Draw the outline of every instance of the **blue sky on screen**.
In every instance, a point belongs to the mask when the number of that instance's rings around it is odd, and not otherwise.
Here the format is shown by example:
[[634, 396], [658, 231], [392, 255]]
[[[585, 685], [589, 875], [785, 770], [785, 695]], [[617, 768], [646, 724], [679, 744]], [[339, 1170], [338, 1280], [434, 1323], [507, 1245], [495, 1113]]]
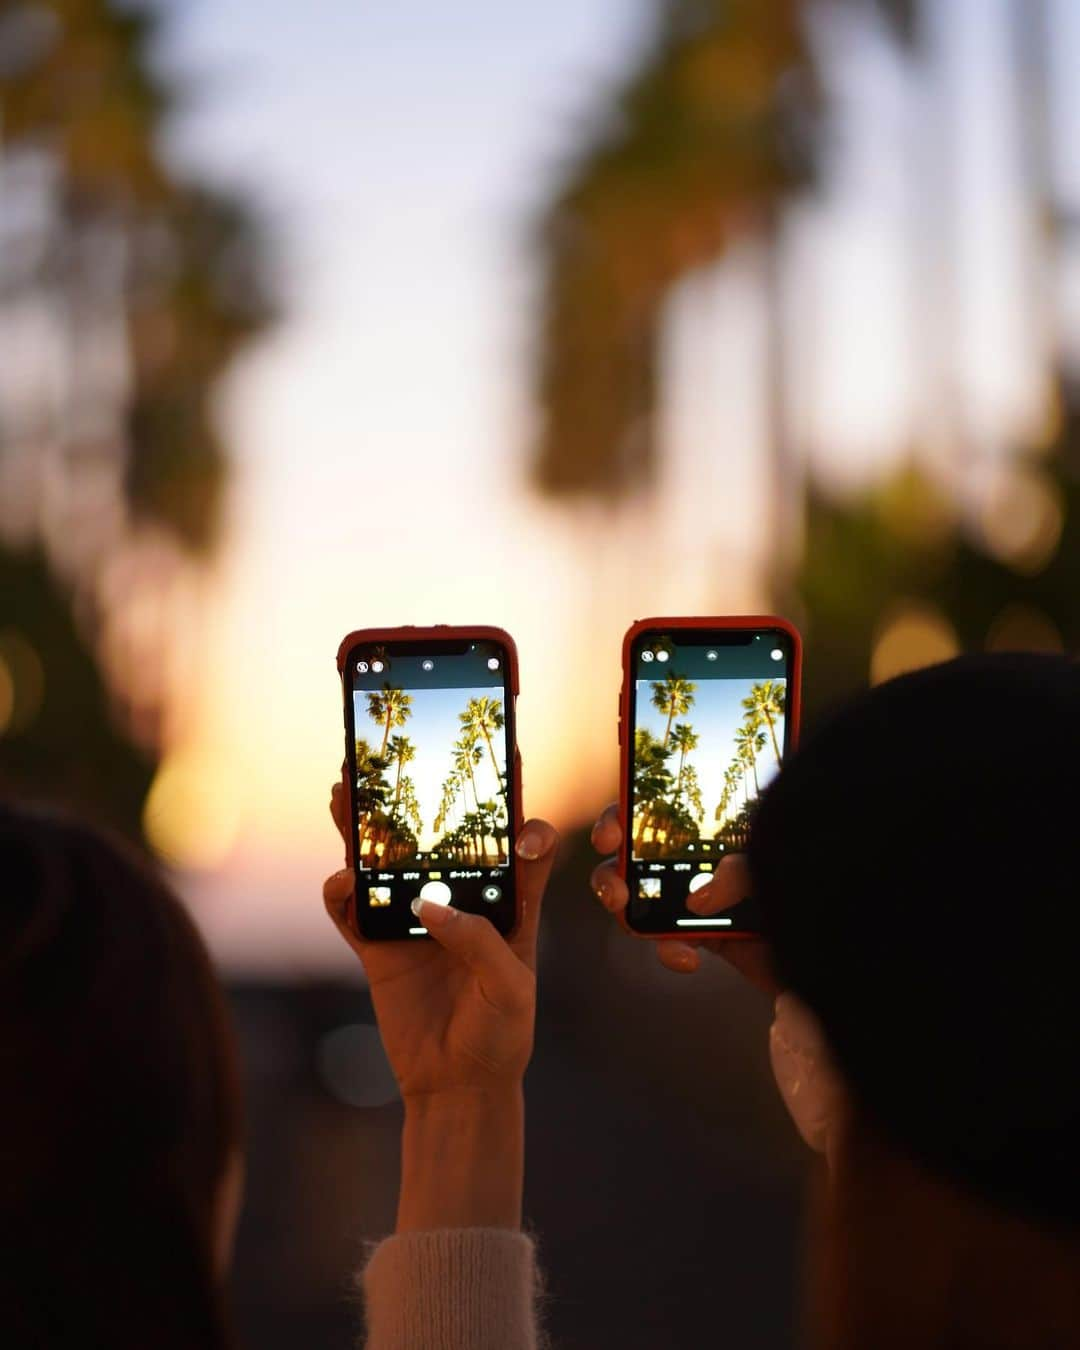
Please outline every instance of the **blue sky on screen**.
[[[411, 713], [405, 725], [392, 729], [391, 735], [407, 737], [416, 748], [416, 758], [406, 765], [403, 772], [414, 780], [423, 825], [419, 840], [422, 850], [433, 847], [437, 837], [432, 828], [442, 796], [442, 786], [452, 769], [452, 747], [463, 731], [459, 716], [472, 698], [497, 697], [498, 691], [490, 687], [474, 688], [407, 690], [412, 699]], [[376, 752], [382, 744], [382, 725], [370, 718], [366, 692], [357, 691], [354, 695], [356, 736], [366, 739]], [[483, 744], [484, 754], [474, 770], [480, 801], [497, 800], [498, 787], [490, 755]], [[501, 732], [491, 740], [500, 773], [505, 773], [505, 735]], [[386, 773], [391, 785], [395, 781], [396, 765]], [[471, 787], [466, 798], [472, 808]]]
[[[716, 831], [715, 811], [724, 788], [724, 773], [734, 757], [734, 738], [745, 717], [742, 702], [756, 681], [748, 678], [696, 680], [695, 701], [686, 715], [676, 718], [673, 724], [688, 723], [700, 737], [698, 747], [687, 756], [686, 762], [694, 766], [698, 775], [705, 812], [701, 827], [703, 838], [712, 838]], [[662, 740], [668, 718], [653, 706], [651, 694], [656, 681], [638, 680], [636, 684], [636, 725], [651, 732], [657, 740]], [[762, 789], [777, 770], [769, 739], [759, 755], [757, 765], [758, 780]], [[780, 718], [775, 723], [777, 742], [783, 747], [784, 719]], [[674, 754], [669, 762], [674, 773], [677, 769], [678, 755]], [[787, 681], [775, 680], [778, 685]]]

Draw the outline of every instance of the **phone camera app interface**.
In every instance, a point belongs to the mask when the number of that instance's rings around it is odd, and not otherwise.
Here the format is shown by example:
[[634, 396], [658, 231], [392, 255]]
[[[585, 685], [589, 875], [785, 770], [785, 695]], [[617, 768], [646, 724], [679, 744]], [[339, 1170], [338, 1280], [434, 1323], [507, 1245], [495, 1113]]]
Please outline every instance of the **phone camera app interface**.
[[724, 930], [756, 927], [743, 904], [712, 918], [698, 918], [685, 909], [686, 896], [708, 883], [719, 860], [746, 847], [756, 800], [782, 764], [787, 742], [787, 696], [790, 638], [777, 630], [671, 635], [646, 634], [637, 640], [633, 657], [630, 873], [629, 920], [642, 931], [664, 932], [675, 928]]
[[352, 661], [352, 712], [355, 819], [354, 855], [358, 870], [358, 897], [371, 923], [385, 936], [421, 936], [426, 932], [411, 913], [410, 902], [417, 897], [497, 916], [500, 910], [512, 911], [510, 822], [513, 817], [508, 766], [510, 735], [505, 653], [498, 643], [464, 642], [444, 651], [380, 648], [355, 654]]

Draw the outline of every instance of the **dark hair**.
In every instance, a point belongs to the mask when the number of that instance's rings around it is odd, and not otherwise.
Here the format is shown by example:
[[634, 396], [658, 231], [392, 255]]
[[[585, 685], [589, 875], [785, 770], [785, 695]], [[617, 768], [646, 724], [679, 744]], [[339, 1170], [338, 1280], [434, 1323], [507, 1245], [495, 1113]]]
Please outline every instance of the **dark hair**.
[[[884, 1291], [919, 1275], [901, 1232], [919, 1243], [920, 1257], [937, 1252], [934, 1279], [961, 1283], [963, 1261], [972, 1274], [980, 1242], [995, 1270], [982, 1269], [981, 1328], [991, 1325], [995, 1302], [1023, 1271], [1050, 1280], [1049, 1250], [1075, 1275], [1080, 1247], [1080, 896], [1080, 802], [1080, 666], [1062, 657], [1028, 654], [970, 656], [893, 680], [850, 702], [811, 736], [766, 791], [752, 829], [748, 862], [781, 979], [817, 1012], [850, 1091], [854, 1109], [838, 1170], [834, 1212], [846, 1226], [849, 1282], [882, 1313]], [[1080, 1343], [1080, 1278], [1052, 1282], [1064, 1343]], [[908, 1344], [1049, 1344], [1007, 1335], [1002, 1317], [992, 1338], [929, 1340], [925, 1325]], [[879, 1322], [877, 1345], [899, 1340]], [[912, 1289], [892, 1310], [919, 1302]], [[857, 1336], [830, 1344], [870, 1344]]]
[[124, 847], [68, 819], [0, 804], [0, 1071], [6, 1104], [0, 1114], [0, 1337], [8, 1345], [212, 1348], [228, 1344], [222, 1292], [213, 1267], [214, 1203], [230, 1152], [240, 1143], [239, 1098], [226, 1009], [205, 948], [182, 906], [148, 865]]

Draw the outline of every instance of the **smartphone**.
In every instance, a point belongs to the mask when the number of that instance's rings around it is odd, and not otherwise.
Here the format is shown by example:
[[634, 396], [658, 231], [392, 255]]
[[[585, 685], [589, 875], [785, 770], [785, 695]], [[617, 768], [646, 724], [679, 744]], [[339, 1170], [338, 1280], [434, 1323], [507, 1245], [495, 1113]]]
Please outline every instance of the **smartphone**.
[[723, 856], [744, 849], [757, 799], [796, 742], [801, 672], [801, 639], [796, 629], [784, 618], [759, 616], [724, 618], [655, 618], [636, 622], [625, 635], [619, 729], [621, 753], [620, 816], [624, 835], [619, 867], [630, 891], [624, 922], [635, 933], [649, 938], [748, 937], [761, 932], [756, 906], [749, 897], [719, 915], [703, 919], [686, 908], [688, 894], [707, 883]]
[[359, 935], [370, 940], [420, 940], [429, 936], [409, 907], [417, 896], [486, 916], [504, 936], [514, 931], [518, 915], [513, 851], [521, 825], [520, 761], [515, 741], [515, 702], [518, 689], [518, 661], [513, 639], [499, 628], [436, 627], [354, 631], [342, 641], [337, 658], [344, 698], [345, 746], [344, 774], [349, 811], [345, 854], [356, 875], [355, 922]]

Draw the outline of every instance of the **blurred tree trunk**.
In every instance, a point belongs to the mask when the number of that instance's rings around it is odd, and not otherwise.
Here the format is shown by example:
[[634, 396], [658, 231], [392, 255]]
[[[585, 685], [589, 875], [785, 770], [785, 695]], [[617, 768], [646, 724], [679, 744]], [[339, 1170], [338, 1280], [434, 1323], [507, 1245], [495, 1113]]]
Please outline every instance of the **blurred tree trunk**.
[[[142, 786], [163, 748], [164, 722], [177, 660], [194, 647], [188, 626], [193, 572], [216, 538], [227, 457], [211, 415], [214, 390], [233, 358], [273, 320], [261, 223], [246, 201], [171, 172], [158, 147], [182, 93], [163, 73], [157, 55], [167, 11], [111, 0], [42, 0], [0, 7], [0, 142], [4, 217], [0, 218], [0, 323], [17, 376], [0, 385], [0, 566], [7, 583], [0, 597], [0, 683], [14, 684], [20, 714], [0, 721], [0, 782], [10, 791], [35, 791], [75, 801], [130, 834], [139, 834]], [[66, 669], [89, 664], [95, 673], [82, 698], [64, 697]], [[5, 640], [42, 697], [26, 701], [4, 653]], [[65, 754], [45, 753], [50, 736], [64, 742]]]
[[766, 413], [765, 422], [768, 460], [766, 482], [768, 520], [765, 531], [766, 586], [774, 607], [782, 610], [790, 599], [802, 528], [801, 501], [803, 492], [801, 459], [796, 450], [790, 404], [788, 317], [784, 241], [784, 215], [775, 207], [770, 213], [761, 237], [762, 283], [766, 338], [764, 382]]
[[1054, 37], [1051, 0], [1012, 0], [1010, 15], [1017, 81], [1017, 114], [1024, 171], [1037, 246], [1027, 275], [1034, 299], [1035, 337], [1039, 350], [1045, 353], [1051, 372], [1057, 372], [1063, 349], [1062, 321], [1058, 286], [1066, 213], [1060, 201], [1056, 169], [1056, 145], [1051, 56]]

